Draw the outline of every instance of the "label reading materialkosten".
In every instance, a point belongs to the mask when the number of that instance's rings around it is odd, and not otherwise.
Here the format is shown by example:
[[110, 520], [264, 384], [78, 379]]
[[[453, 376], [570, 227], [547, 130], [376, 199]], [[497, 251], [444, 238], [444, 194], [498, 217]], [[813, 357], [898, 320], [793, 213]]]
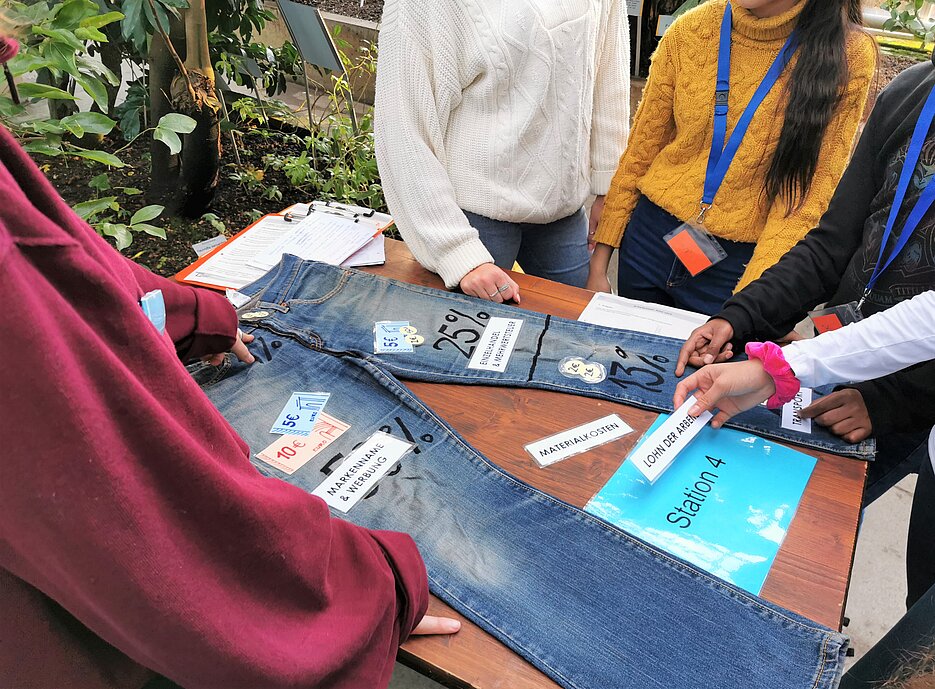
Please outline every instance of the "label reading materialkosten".
[[540, 466], [544, 467], [555, 463], [625, 436], [633, 431], [618, 415], [613, 414], [525, 445], [525, 449]]

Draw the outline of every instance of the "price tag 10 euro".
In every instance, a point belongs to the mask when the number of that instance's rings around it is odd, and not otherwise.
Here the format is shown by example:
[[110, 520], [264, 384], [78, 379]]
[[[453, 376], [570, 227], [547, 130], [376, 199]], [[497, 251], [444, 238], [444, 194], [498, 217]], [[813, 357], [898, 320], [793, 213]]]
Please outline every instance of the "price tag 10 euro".
[[413, 344], [407, 338], [401, 329], [411, 327], [408, 321], [383, 321], [374, 323], [374, 354], [391, 353], [413, 352]]

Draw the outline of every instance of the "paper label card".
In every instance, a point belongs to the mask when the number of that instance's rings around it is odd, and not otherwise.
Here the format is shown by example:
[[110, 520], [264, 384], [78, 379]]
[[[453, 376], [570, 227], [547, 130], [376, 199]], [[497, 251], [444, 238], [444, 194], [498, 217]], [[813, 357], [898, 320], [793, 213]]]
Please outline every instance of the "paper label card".
[[862, 315], [855, 302], [849, 302], [849, 303], [810, 312], [808, 314], [811, 319], [816, 330], [820, 334], [839, 329], [849, 324], [862, 320]]
[[484, 330], [469, 363], [468, 368], [480, 370], [488, 370], [502, 372], [506, 370], [524, 320], [496, 317], [491, 317]]
[[811, 404], [813, 396], [813, 391], [808, 388], [801, 388], [794, 399], [782, 406], [782, 419], [781, 424], [783, 428], [809, 434], [812, 432], [812, 419], [802, 419], [799, 415], [802, 409], [806, 408]]
[[688, 412], [696, 402], [695, 396], [691, 396], [663, 423], [641, 441], [639, 445], [631, 452], [629, 459], [650, 483], [654, 483], [671, 465], [677, 456], [713, 417], [712, 413], [706, 411], [697, 417], [690, 416]]
[[413, 345], [408, 339], [404, 329], [410, 329], [409, 321], [381, 321], [374, 324], [374, 354], [413, 352]]
[[525, 445], [525, 449], [542, 468], [623, 437], [633, 431], [618, 415], [613, 414]]
[[287, 435], [283, 435], [266, 448], [255, 455], [260, 460], [289, 475], [295, 472], [349, 429], [349, 425], [327, 414], [322, 412], [318, 416], [309, 437]]
[[342, 462], [312, 493], [321, 498], [331, 507], [346, 514], [351, 509], [415, 446], [411, 443], [405, 442], [383, 432], [376, 432]]
[[320, 412], [330, 397], [330, 393], [318, 392], [294, 392], [284, 407], [269, 433], [302, 436], [309, 436]]

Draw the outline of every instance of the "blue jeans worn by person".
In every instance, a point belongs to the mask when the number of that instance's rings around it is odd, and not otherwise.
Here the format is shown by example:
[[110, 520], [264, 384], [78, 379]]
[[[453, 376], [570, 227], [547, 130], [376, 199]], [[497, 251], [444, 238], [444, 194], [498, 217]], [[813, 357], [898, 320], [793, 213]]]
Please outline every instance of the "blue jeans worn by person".
[[[486, 302], [286, 257], [280, 267], [247, 291], [256, 297], [241, 312], [244, 327], [253, 327], [257, 362], [250, 367], [228, 360], [218, 369], [202, 366], [198, 374], [206, 392], [256, 453], [278, 438], [268, 431], [292, 391], [331, 392], [324, 412], [350, 428], [290, 476], [255, 459], [257, 470], [312, 492], [365, 438], [380, 430], [415, 443], [416, 447], [344, 517], [367, 528], [400, 530], [413, 535], [426, 561], [431, 591], [565, 687], [576, 689], [633, 689], [755, 687], [759, 689], [831, 689], [841, 672], [846, 638], [728, 584], [512, 477], [485, 458], [395, 379], [400, 370], [427, 380], [469, 382], [526, 385], [578, 391], [556, 366], [566, 352], [594, 352], [597, 340], [616, 340], [619, 344], [600, 345], [600, 356], [615, 356], [615, 345], [628, 355], [673, 359], [679, 343], [652, 337], [649, 343], [669, 356], [647, 352], [638, 335], [568, 322]], [[466, 369], [463, 352], [477, 329], [497, 315], [523, 319], [519, 341], [504, 374]], [[410, 354], [371, 355], [373, 321], [407, 320], [427, 339]], [[652, 394], [638, 386], [633, 396], [650, 395], [660, 407], [671, 389]]]
[[527, 274], [583, 288], [587, 281], [590, 257], [587, 246], [588, 222], [584, 210], [580, 208], [576, 213], [548, 224], [518, 223], [496, 220], [464, 211], [469, 222], [478, 232], [481, 240], [493, 257], [496, 265], [504, 269], [511, 269], [516, 261]]
[[[381, 430], [417, 445], [358, 503], [343, 517], [368, 528], [404, 531], [414, 537], [425, 560], [432, 592], [568, 689], [715, 689], [750, 687], [761, 689], [831, 689], [841, 674], [846, 638], [730, 585], [512, 477], [482, 456], [396, 379], [397, 370], [419, 370], [424, 379], [469, 382], [461, 354], [468, 324], [504, 314], [525, 319], [507, 377], [517, 383], [548, 380], [560, 390], [565, 379], [554, 368], [559, 351], [574, 344], [558, 341], [575, 331], [562, 328], [553, 342], [543, 316], [475, 300], [286, 257], [280, 268], [247, 290], [257, 297], [242, 310], [243, 327], [253, 327], [256, 362], [250, 367], [228, 360], [218, 369], [202, 366], [197, 373], [209, 396], [256, 453], [280, 437], [269, 434], [270, 425], [294, 390], [331, 392], [324, 412], [350, 427], [290, 476], [256, 459], [258, 471], [312, 492], [364, 439]], [[371, 355], [373, 321], [408, 320], [427, 339], [390, 365], [391, 355]], [[584, 327], [579, 334], [590, 346], [612, 334], [634, 356], [646, 356], [632, 333]], [[480, 383], [493, 378], [485, 371], [471, 371]]]
[[717, 314], [732, 293], [751, 258], [755, 247], [754, 243], [734, 242], [718, 238], [718, 242], [727, 254], [726, 258], [694, 277], [688, 271], [662, 238], [683, 223], [645, 197], [641, 196], [625, 230], [618, 254], [618, 294], [624, 297], [671, 306], [709, 315]]

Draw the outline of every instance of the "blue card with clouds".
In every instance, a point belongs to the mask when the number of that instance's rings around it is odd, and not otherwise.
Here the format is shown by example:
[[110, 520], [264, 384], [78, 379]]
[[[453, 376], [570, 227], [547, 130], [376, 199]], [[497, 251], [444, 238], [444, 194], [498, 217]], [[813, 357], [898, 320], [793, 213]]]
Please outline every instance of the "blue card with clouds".
[[[708, 426], [678, 455], [671, 467], [651, 485], [628, 458], [611, 479], [587, 504], [586, 511], [753, 594], [759, 594], [788, 529], [817, 460], [813, 457], [751, 434], [731, 429], [714, 429]], [[669, 417], [661, 414], [644, 435], [644, 440]], [[640, 451], [638, 444], [630, 456]]]

